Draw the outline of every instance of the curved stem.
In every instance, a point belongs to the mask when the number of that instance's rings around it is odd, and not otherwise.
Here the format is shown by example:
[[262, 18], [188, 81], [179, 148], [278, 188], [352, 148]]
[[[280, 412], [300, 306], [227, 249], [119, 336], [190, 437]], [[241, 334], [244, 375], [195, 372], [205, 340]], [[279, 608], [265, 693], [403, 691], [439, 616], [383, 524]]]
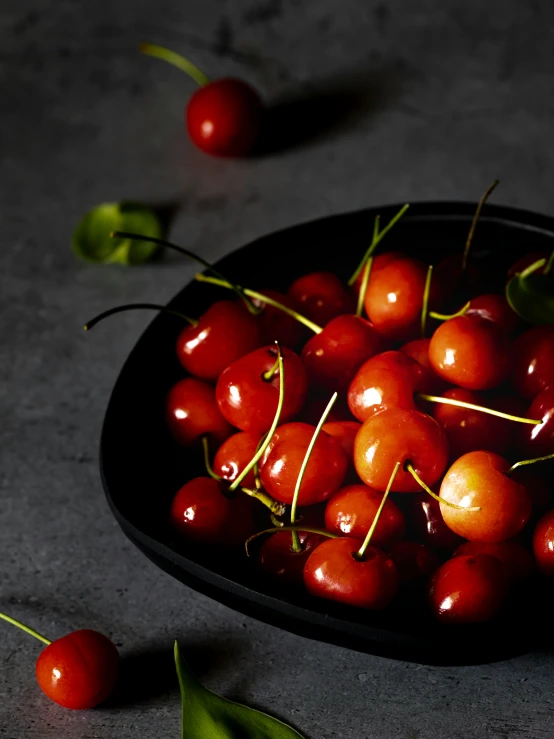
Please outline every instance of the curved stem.
[[322, 535], [331, 538], [339, 538], [339, 535], [329, 532], [329, 531], [316, 528], [299, 526], [281, 526], [279, 527], [271, 528], [257, 533], [248, 538], [245, 543], [245, 547], [247, 556], [250, 556], [248, 546], [251, 541], [265, 534], [277, 533], [281, 531], [291, 531], [297, 534], [298, 531]]
[[[338, 396], [338, 392], [335, 392], [326, 407], [316, 427], [307, 449], [296, 481], [291, 508], [291, 525], [294, 526], [296, 519], [296, 515], [297, 503], [303, 478], [311, 455], [317, 439], [326, 420]], [[292, 547], [293, 551], [297, 552], [301, 550], [300, 542], [297, 533], [293, 532], [292, 538], [293, 542]]]
[[178, 68], [189, 76], [200, 86], [205, 86], [209, 84], [210, 80], [197, 66], [181, 55], [164, 47], [145, 42], [142, 42], [139, 46], [139, 51], [144, 54], [160, 59]]
[[448, 506], [458, 510], [471, 511], [477, 511], [482, 509], [479, 507], [466, 507], [455, 504], [442, 498], [433, 492], [419, 476], [410, 462], [409, 462], [404, 466], [414, 478], [419, 485], [432, 497], [440, 503], [443, 503]]
[[360, 548], [354, 557], [361, 561], [364, 557], [366, 551], [374, 532], [387, 499], [395, 478], [400, 467], [401, 463], [397, 462], [390, 477], [384, 494], [369, 530]]
[[509, 475], [518, 468], [522, 466], [533, 464], [539, 462], [546, 461], [554, 459], [554, 453], [532, 459], [527, 460], [523, 460], [516, 463], [506, 472], [506, 475]]
[[451, 314], [442, 314], [434, 311], [430, 311], [428, 315], [432, 318], [436, 320], [445, 321], [458, 317], [465, 315], [471, 304], [471, 301], [468, 301], [460, 310], [455, 313]]
[[263, 490], [254, 490], [240, 486], [240, 491], [258, 500], [269, 509], [271, 513], [277, 516], [283, 516], [287, 510], [287, 506], [273, 498]]
[[537, 271], [544, 266], [546, 270], [547, 262], [546, 257], [541, 259], [534, 262], [523, 270], [518, 276], [517, 274], [515, 278], [524, 279], [531, 274]]
[[478, 204], [470, 229], [463, 253], [462, 262], [462, 269], [465, 273], [467, 266], [468, 257], [476, 226], [483, 207], [487, 199], [499, 183], [499, 180], [495, 180], [488, 188], [482, 196]]
[[[239, 288], [244, 295], [250, 297], [268, 305], [270, 305], [287, 314], [317, 334], [321, 333], [323, 329], [319, 326], [301, 314], [293, 310], [273, 299], [253, 290], [246, 288]], [[235, 289], [233, 285], [224, 279], [213, 278], [200, 273], [194, 277], [197, 281], [218, 286], [228, 289]]]
[[431, 283], [433, 271], [433, 265], [429, 265], [426, 277], [426, 280], [424, 290], [422, 307], [421, 320], [421, 332], [422, 338], [425, 338], [429, 299]]
[[284, 365], [281, 349], [279, 344], [275, 341], [278, 352], [279, 382], [279, 397], [276, 412], [271, 426], [263, 442], [258, 449], [252, 459], [238, 476], [231, 484], [229, 489], [232, 491], [236, 489], [259, 460], [262, 456], [270, 442], [279, 422], [284, 402], [284, 384], [285, 380]]
[[348, 282], [349, 287], [353, 285], [361, 272], [367, 261], [383, 238], [400, 219], [409, 208], [409, 204], [405, 204], [378, 235], [373, 239], [371, 244], [364, 255], [361, 261]]
[[418, 393], [418, 397], [424, 400], [431, 402], [465, 408], [478, 411], [511, 421], [535, 425], [542, 424], [541, 420], [530, 419], [516, 416], [463, 401], [447, 398], [440, 396], [430, 395], [422, 393]]
[[134, 233], [121, 231], [114, 231], [110, 233], [110, 238], [125, 238], [134, 240], [154, 243], [160, 246], [176, 251], [201, 264], [207, 269], [211, 271], [215, 276], [227, 283], [228, 287], [236, 292], [239, 297], [244, 301], [246, 306], [251, 313], [256, 315], [260, 312], [248, 298], [240, 286], [227, 281], [223, 275], [207, 261], [193, 252], [166, 240]]
[[197, 326], [199, 322], [178, 311], [166, 307], [161, 305], [149, 303], [135, 303], [133, 304], [127, 304], [115, 307], [105, 311], [95, 317], [84, 325], [84, 330], [87, 331], [91, 329], [102, 320], [114, 314], [131, 310], [155, 310], [174, 315], [186, 321], [192, 326]]
[[207, 472], [209, 476], [217, 480], [220, 481], [224, 478], [222, 478], [214, 472], [210, 462], [209, 453], [209, 441], [207, 435], [202, 438], [203, 451], [205, 467]]
[[33, 636], [47, 645], [49, 645], [53, 642], [21, 622], [11, 617], [4, 613], [0, 612], [0, 618], [17, 627], [29, 634]]
[[369, 257], [366, 264], [364, 268], [363, 276], [358, 297], [357, 307], [355, 315], [359, 317], [362, 315], [368, 286], [372, 267], [373, 263], [373, 257]]

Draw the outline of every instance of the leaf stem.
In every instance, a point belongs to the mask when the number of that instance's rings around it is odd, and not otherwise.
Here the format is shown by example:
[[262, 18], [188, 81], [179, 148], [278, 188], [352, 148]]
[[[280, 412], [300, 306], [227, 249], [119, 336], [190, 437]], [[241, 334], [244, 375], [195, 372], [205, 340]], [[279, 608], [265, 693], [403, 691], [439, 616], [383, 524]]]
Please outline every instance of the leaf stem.
[[142, 42], [139, 46], [139, 51], [144, 54], [160, 59], [176, 67], [187, 74], [201, 87], [209, 84], [210, 80], [197, 66], [181, 55], [164, 47], [146, 42]]
[[429, 402], [431, 402], [475, 410], [481, 412], [511, 421], [535, 425], [542, 423], [541, 420], [530, 419], [516, 416], [467, 402], [444, 397], [440, 396], [430, 395], [422, 393], [418, 393], [418, 397]]
[[430, 292], [431, 283], [433, 271], [433, 265], [429, 265], [426, 277], [423, 298], [421, 318], [421, 332], [422, 338], [425, 338], [427, 318], [428, 316], [428, 308]]
[[445, 321], [458, 317], [465, 315], [471, 304], [471, 301], [468, 301], [460, 310], [452, 314], [442, 314], [434, 311], [430, 311], [428, 315], [432, 318], [436, 320]]
[[406, 471], [409, 471], [419, 485], [432, 497], [439, 502], [458, 510], [471, 511], [477, 511], [482, 509], [479, 507], [467, 507], [458, 505], [446, 500], [433, 492], [419, 476], [410, 461], [405, 464]]
[[546, 461], [554, 459], [554, 453], [535, 458], [526, 460], [523, 460], [516, 463], [506, 472], [506, 475], [509, 475], [518, 468], [525, 465], [534, 464], [538, 462]]
[[187, 322], [192, 326], [198, 326], [198, 321], [197, 321], [180, 312], [161, 305], [149, 303], [135, 303], [131, 304], [127, 304], [115, 307], [105, 311], [95, 317], [84, 325], [84, 330], [87, 331], [91, 329], [97, 324], [109, 316], [119, 313], [132, 310], [155, 310], [177, 316]]
[[17, 627], [41, 641], [47, 645], [50, 645], [52, 642], [42, 635], [21, 622], [13, 618], [2, 612], [0, 612], [0, 618], [13, 625]]
[[283, 525], [283, 526], [276, 527], [264, 530], [253, 535], [248, 538], [245, 543], [245, 547], [247, 556], [250, 556], [248, 546], [250, 542], [259, 537], [266, 534], [277, 533], [281, 531], [290, 531], [297, 534], [298, 531], [322, 535], [331, 538], [339, 538], [339, 535], [330, 532], [326, 530], [310, 527], [305, 527], [300, 525], [290, 526]]
[[362, 544], [362, 545], [354, 557], [362, 562], [365, 554], [365, 553], [373, 535], [381, 514], [398, 471], [400, 467], [401, 463], [397, 462], [389, 479], [386, 489], [372, 523]]
[[465, 273], [470, 249], [477, 223], [484, 205], [490, 195], [499, 183], [499, 180], [495, 180], [488, 188], [482, 196], [477, 206], [476, 210], [465, 245], [462, 260], [462, 269]]

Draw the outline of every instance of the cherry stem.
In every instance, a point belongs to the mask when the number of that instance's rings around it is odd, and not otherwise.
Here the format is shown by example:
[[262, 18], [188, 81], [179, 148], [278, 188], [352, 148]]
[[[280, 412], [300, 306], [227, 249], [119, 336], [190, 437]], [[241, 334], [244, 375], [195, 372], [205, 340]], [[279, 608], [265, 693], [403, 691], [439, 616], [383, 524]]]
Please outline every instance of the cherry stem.
[[373, 257], [369, 257], [365, 266], [364, 269], [362, 281], [359, 292], [356, 313], [355, 315], [359, 317], [361, 316], [364, 308], [365, 298], [367, 291], [368, 286], [373, 263]]
[[50, 645], [52, 642], [42, 635], [21, 622], [11, 617], [4, 613], [0, 612], [0, 618], [6, 621], [11, 624], [16, 626], [27, 633], [33, 636], [47, 645]]
[[243, 300], [247, 308], [252, 314], [257, 315], [260, 311], [245, 294], [243, 290], [239, 286], [227, 281], [221, 273], [207, 261], [193, 252], [163, 239], [129, 232], [119, 231], [114, 231], [110, 233], [110, 238], [125, 238], [139, 241], [155, 243], [160, 246], [176, 251], [201, 264], [220, 279], [227, 283], [228, 287], [236, 292], [239, 297]]
[[554, 266], [554, 250], [553, 250], [544, 268], [543, 273], [545, 275], [549, 273]]
[[441, 396], [429, 395], [422, 393], [418, 393], [418, 397], [424, 400], [431, 402], [465, 408], [478, 411], [512, 421], [534, 425], [542, 424], [541, 420], [530, 419], [516, 416], [463, 401], [447, 398]]
[[[257, 460], [253, 468], [256, 489], [261, 490], [263, 486], [262, 485], [260, 476], [259, 471], [259, 460]], [[256, 453], [260, 448], [264, 442], [268, 434], [264, 434], [260, 439], [258, 443], [256, 449]]]
[[262, 444], [260, 445], [253, 458], [243, 470], [231, 484], [229, 489], [232, 491], [236, 489], [248, 474], [252, 470], [264, 453], [271, 440], [279, 422], [284, 402], [284, 387], [285, 379], [284, 364], [281, 349], [279, 343], [275, 342], [278, 352], [279, 384], [279, 397], [276, 412], [271, 426]]
[[240, 491], [258, 500], [271, 511], [271, 513], [277, 516], [283, 516], [287, 509], [286, 505], [276, 500], [262, 490], [254, 490], [240, 486]]
[[468, 301], [460, 310], [455, 313], [451, 314], [442, 314], [434, 311], [430, 311], [428, 315], [432, 318], [436, 320], [443, 321], [447, 321], [451, 319], [465, 315], [471, 304], [471, 301]]
[[458, 505], [446, 500], [433, 492], [419, 476], [412, 465], [409, 461], [405, 464], [405, 468], [411, 474], [419, 485], [432, 497], [439, 502], [458, 510], [471, 511], [477, 511], [482, 509], [479, 507], [467, 507]]
[[424, 289], [422, 309], [421, 318], [421, 332], [422, 338], [425, 338], [427, 318], [428, 316], [428, 309], [430, 290], [433, 271], [433, 265], [429, 265], [426, 277], [426, 280]]
[[272, 368], [263, 373], [262, 374], [262, 379], [266, 382], [271, 382], [279, 369], [279, 358], [278, 358]]
[[[319, 326], [295, 310], [291, 309], [275, 300], [251, 289], [241, 287], [239, 291], [244, 295], [276, 308], [289, 315], [308, 328], [316, 334], [321, 333], [323, 329]], [[228, 289], [235, 289], [235, 286], [223, 279], [219, 279], [207, 276], [202, 273], [198, 273], [195, 277], [197, 281], [222, 287]]]
[[509, 475], [518, 468], [522, 466], [533, 464], [539, 462], [546, 461], [554, 459], [554, 453], [532, 459], [520, 461], [514, 464], [506, 473], [506, 475]]
[[[547, 262], [546, 258], [541, 259], [536, 261], [524, 269], [520, 274], [515, 276], [513, 279], [524, 279], [535, 272], [537, 272], [541, 267], [545, 266], [545, 270], [543, 270], [543, 274], [545, 273]], [[550, 262], [552, 258], [551, 256], [548, 261]]]
[[205, 86], [209, 84], [210, 80], [197, 66], [181, 55], [164, 47], [145, 42], [142, 42], [139, 46], [139, 51], [144, 54], [160, 59], [178, 68], [187, 74], [200, 86]]
[[105, 311], [95, 317], [84, 325], [84, 330], [87, 331], [93, 328], [97, 323], [110, 316], [122, 312], [133, 310], [155, 310], [174, 315], [186, 321], [192, 326], [197, 326], [199, 322], [182, 313], [157, 304], [145, 303], [136, 303], [132, 304], [127, 304], [115, 307]]
[[247, 556], [250, 556], [248, 546], [251, 541], [263, 535], [275, 533], [282, 531], [290, 531], [297, 534], [298, 531], [322, 535], [331, 538], [339, 538], [339, 535], [330, 532], [326, 530], [316, 528], [299, 526], [278, 526], [280, 527], [271, 528], [257, 533], [248, 538], [245, 543], [245, 547]]
[[209, 441], [207, 436], [203, 436], [202, 439], [203, 450], [205, 467], [208, 475], [218, 481], [221, 481], [223, 478], [216, 474], [213, 469], [210, 462], [209, 453]]
[[462, 270], [465, 272], [467, 265], [470, 248], [477, 223], [484, 205], [490, 195], [499, 183], [499, 180], [495, 180], [488, 188], [482, 196], [478, 204], [470, 229], [463, 253], [462, 262]]
[[352, 286], [355, 282], [369, 258], [373, 253], [378, 245], [384, 237], [400, 219], [409, 208], [409, 204], [405, 204], [395, 216], [391, 220], [378, 235], [374, 237], [371, 243], [358, 266], [349, 280], [347, 285]]
[[390, 477], [382, 499], [365, 539], [362, 544], [358, 552], [354, 556], [358, 561], [363, 561], [365, 553], [370, 542], [387, 499], [395, 478], [400, 467], [401, 463], [397, 462]]
[[[326, 407], [316, 427], [307, 449], [296, 481], [291, 507], [291, 511], [290, 515], [291, 525], [294, 526], [296, 521], [296, 515], [297, 503], [303, 478], [311, 455], [317, 439], [326, 420], [338, 396], [338, 392], [335, 392]], [[299, 552], [301, 547], [297, 532], [293, 532], [292, 537], [292, 551]]]

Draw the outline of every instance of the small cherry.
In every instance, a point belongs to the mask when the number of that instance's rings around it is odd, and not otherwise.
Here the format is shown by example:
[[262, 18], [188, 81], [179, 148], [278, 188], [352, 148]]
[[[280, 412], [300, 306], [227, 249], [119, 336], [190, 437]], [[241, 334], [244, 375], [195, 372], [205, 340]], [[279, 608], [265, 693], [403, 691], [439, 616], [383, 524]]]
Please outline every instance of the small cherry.
[[297, 304], [302, 314], [312, 321], [323, 327], [327, 325], [332, 319], [344, 314], [353, 314], [355, 310], [355, 304], [353, 299], [337, 276], [330, 272], [313, 272], [296, 279], [289, 288], [287, 293]]
[[233, 433], [233, 429], [220, 412], [216, 399], [214, 388], [204, 381], [193, 378], [184, 378], [176, 383], [167, 394], [165, 402], [165, 410], [166, 420], [171, 433], [180, 444], [187, 446], [194, 444], [205, 436], [209, 436], [216, 444], [220, 444]]
[[93, 708], [106, 700], [113, 691], [118, 673], [119, 655], [116, 647], [110, 639], [95, 630], [87, 629], [76, 630], [54, 641], [49, 640], [37, 632], [4, 613], [0, 613], [0, 618], [18, 627], [47, 645], [38, 658], [36, 665], [36, 676], [39, 686], [45, 695], [57, 704], [70, 709], [82, 710]]
[[554, 384], [554, 326], [548, 325], [540, 325], [532, 328], [522, 334], [515, 340], [513, 350], [514, 356], [510, 380], [516, 391], [526, 399], [531, 400], [535, 397], [550, 384]]
[[469, 306], [465, 313], [466, 317], [474, 315], [493, 322], [508, 335], [512, 335], [519, 327], [521, 322], [518, 316], [509, 304], [505, 296], [492, 293], [486, 293], [471, 299]]
[[388, 545], [387, 550], [393, 561], [398, 572], [400, 585], [405, 587], [412, 588], [418, 587], [426, 583], [442, 563], [436, 553], [423, 543], [413, 541], [403, 540], [394, 542]]
[[[219, 448], [215, 456], [213, 463], [213, 472], [220, 478], [229, 482], [233, 482], [249, 463], [256, 453], [260, 440], [260, 435], [246, 432], [239, 432], [227, 438]], [[256, 487], [256, 483], [254, 470], [251, 470], [243, 481], [244, 486], [248, 488], [252, 488]]]
[[534, 575], [536, 570], [534, 560], [530, 552], [520, 541], [514, 540], [510, 540], [496, 543], [474, 542], [465, 542], [456, 549], [453, 556], [483, 554], [488, 554], [495, 557], [505, 566], [508, 577], [511, 582], [515, 584], [523, 583], [529, 581]]
[[141, 52], [161, 59], [177, 67], [192, 77], [199, 87], [189, 100], [186, 110], [186, 124], [189, 135], [194, 144], [204, 152], [217, 156], [241, 157], [249, 153], [258, 139], [262, 121], [263, 106], [259, 95], [252, 86], [239, 79], [225, 78], [211, 81], [196, 67], [186, 59], [172, 51], [156, 45], [143, 43], [140, 47]]
[[543, 575], [550, 578], [554, 578], [554, 510], [548, 510], [541, 518], [538, 522], [534, 530], [532, 543], [535, 560], [540, 571]]

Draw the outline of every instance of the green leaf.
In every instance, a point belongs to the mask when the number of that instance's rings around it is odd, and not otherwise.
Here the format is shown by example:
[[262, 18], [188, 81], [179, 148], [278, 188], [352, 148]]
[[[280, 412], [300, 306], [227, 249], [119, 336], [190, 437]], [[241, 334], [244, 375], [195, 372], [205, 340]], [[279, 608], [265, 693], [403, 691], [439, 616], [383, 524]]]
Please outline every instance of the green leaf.
[[534, 325], [554, 324], [554, 273], [550, 271], [546, 274], [537, 272], [546, 264], [546, 259], [541, 259], [531, 265], [522, 272], [511, 279], [506, 286], [506, 297], [511, 307], [520, 317]]
[[73, 237], [73, 250], [77, 256], [87, 261], [98, 264], [117, 263], [127, 265], [136, 265], [148, 261], [158, 249], [158, 245], [148, 242], [141, 242], [128, 239], [112, 239], [109, 234], [113, 231], [125, 231], [136, 232], [157, 238], [163, 238], [163, 227], [156, 213], [150, 207], [128, 202], [119, 203], [102, 203], [86, 214], [75, 230]]
[[206, 688], [196, 679], [180, 656], [177, 641], [174, 647], [175, 662], [181, 691], [182, 703], [182, 739], [303, 739], [301, 735], [290, 727], [266, 714], [220, 697]]

